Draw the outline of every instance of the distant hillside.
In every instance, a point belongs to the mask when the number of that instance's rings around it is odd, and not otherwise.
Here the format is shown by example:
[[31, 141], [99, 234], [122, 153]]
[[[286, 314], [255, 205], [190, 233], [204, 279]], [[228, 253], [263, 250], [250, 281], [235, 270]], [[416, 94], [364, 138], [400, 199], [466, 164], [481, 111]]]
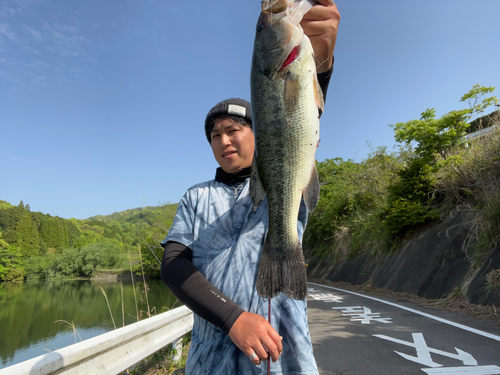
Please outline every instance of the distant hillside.
[[88, 218], [87, 220], [97, 220], [101, 221], [108, 222], [126, 219], [133, 216], [138, 213], [142, 212], [144, 210], [153, 210], [157, 207], [151, 206], [147, 206], [145, 207], [141, 207], [132, 209], [128, 209], [123, 211], [117, 212], [112, 213], [114, 214], [106, 215], [96, 215]]
[[156, 226], [158, 222], [169, 218], [173, 218], [177, 209], [177, 204], [168, 204], [170, 203], [157, 206], [148, 206], [144, 208], [136, 208], [114, 213], [109, 215], [98, 215], [88, 218], [89, 221], [101, 221], [108, 224], [120, 225], [123, 228], [127, 228], [131, 225], [138, 224], [146, 224], [150, 226]]
[[[85, 220], [67, 219], [31, 211], [30, 206], [22, 201], [16, 206], [0, 199], [0, 281], [35, 276], [49, 277], [62, 276], [82, 276], [82, 266], [76, 271], [62, 266], [61, 262], [78, 264], [77, 257], [84, 257], [90, 250], [97, 252], [84, 262], [93, 262], [92, 269], [111, 263], [104, 261], [104, 251], [119, 253], [126, 263], [130, 254], [134, 264], [141, 257], [137, 249], [141, 248], [145, 272], [156, 275], [159, 269], [159, 263], [163, 250], [159, 244], [166, 235], [171, 225], [177, 208], [177, 204], [165, 204], [160, 206], [131, 209], [109, 215], [97, 215]], [[124, 263], [116, 262], [114, 266]]]
[[11, 205], [11, 204], [3, 200], [0, 200], [0, 209], [7, 209], [13, 207], [15, 207]]

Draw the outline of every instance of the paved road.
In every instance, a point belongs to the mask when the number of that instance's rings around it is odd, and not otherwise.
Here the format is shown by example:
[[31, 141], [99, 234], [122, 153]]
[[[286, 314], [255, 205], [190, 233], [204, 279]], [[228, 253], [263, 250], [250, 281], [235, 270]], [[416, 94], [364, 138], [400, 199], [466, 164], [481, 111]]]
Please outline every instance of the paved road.
[[419, 375], [428, 374], [451, 375], [479, 375], [500, 374], [500, 323], [484, 321], [385, 297], [377, 297], [334, 288], [317, 284], [309, 283], [308, 304], [309, 324], [316, 359], [321, 375]]

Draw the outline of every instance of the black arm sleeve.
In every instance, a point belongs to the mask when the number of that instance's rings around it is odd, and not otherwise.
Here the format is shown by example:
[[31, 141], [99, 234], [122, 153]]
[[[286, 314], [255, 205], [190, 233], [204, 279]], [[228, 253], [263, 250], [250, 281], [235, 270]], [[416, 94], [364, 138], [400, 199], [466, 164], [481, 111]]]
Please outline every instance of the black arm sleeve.
[[332, 67], [328, 70], [322, 73], [318, 73], [317, 75], [318, 79], [318, 82], [322, 90], [324, 99], [326, 103], [326, 100], [327, 92], [329, 84], [333, 71], [333, 64], [332, 62]]
[[179, 243], [170, 241], [165, 244], [165, 248], [161, 265], [161, 279], [168, 286], [178, 299], [199, 316], [222, 329], [224, 332], [228, 333], [234, 323], [244, 310], [222, 293], [209, 282], [192, 263], [192, 250], [189, 248]]
[[[326, 103], [326, 100], [327, 92], [331, 76], [332, 76], [333, 70], [333, 62], [332, 65], [329, 70], [326, 71], [322, 73], [317, 73], [318, 82], [321, 88], [322, 89], [324, 102]], [[321, 116], [323, 112], [319, 108], [320, 116]]]

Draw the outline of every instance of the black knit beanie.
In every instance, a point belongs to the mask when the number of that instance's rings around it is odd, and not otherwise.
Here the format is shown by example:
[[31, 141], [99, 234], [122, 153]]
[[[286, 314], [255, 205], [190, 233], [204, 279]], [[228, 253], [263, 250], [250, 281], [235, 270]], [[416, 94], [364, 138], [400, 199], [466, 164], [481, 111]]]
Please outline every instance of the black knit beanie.
[[223, 101], [215, 105], [208, 113], [205, 122], [205, 131], [207, 139], [211, 144], [211, 132], [214, 125], [214, 120], [218, 117], [225, 115], [229, 115], [241, 117], [246, 120], [252, 129], [251, 107], [250, 103], [243, 99], [236, 98], [232, 98]]

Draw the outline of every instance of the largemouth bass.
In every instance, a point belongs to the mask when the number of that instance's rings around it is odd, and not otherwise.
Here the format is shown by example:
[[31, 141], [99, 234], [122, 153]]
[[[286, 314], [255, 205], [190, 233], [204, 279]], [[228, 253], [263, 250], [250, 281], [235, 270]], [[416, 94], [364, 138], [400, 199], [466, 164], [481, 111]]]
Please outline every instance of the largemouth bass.
[[323, 95], [317, 79], [312, 45], [299, 24], [303, 15], [312, 7], [311, 2], [303, 0], [269, 0], [262, 2], [262, 9], [256, 29], [251, 71], [251, 95], [252, 117], [256, 150], [253, 160], [250, 187], [250, 194], [255, 208], [262, 203], [266, 195], [269, 214], [269, 227], [259, 265], [257, 284], [258, 294], [265, 298], [272, 298], [282, 292], [291, 298], [303, 300], [307, 293], [306, 266], [297, 229], [297, 222], [302, 196], [309, 211], [313, 211], [318, 201], [320, 188], [315, 163], [315, 154], [319, 140], [319, 108], [323, 109]]

